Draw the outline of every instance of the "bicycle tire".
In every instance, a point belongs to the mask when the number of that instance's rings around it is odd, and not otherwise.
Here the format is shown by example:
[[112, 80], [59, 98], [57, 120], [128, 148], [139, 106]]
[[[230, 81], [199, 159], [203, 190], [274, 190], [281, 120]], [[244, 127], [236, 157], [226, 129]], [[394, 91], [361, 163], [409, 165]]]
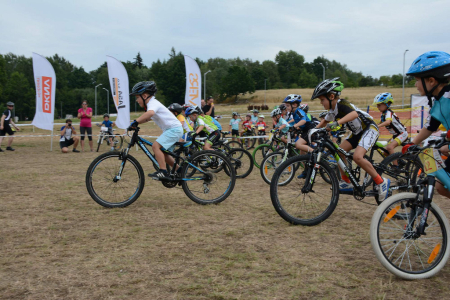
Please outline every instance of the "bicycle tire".
[[119, 134], [115, 134], [113, 138], [114, 149], [117, 151], [121, 150], [123, 145], [123, 136]]
[[[403, 192], [412, 192], [412, 186], [414, 186], [418, 179], [421, 174], [424, 177], [425, 173], [418, 174], [421, 168], [421, 164], [419, 160], [417, 160], [415, 155], [406, 156], [398, 152], [399, 153], [394, 153], [385, 158], [379, 165], [377, 169], [377, 173], [381, 176], [385, 178], [389, 178], [391, 181], [391, 185], [388, 194], [387, 198], [393, 195], [396, 190], [396, 193]], [[404, 169], [396, 168], [393, 164], [394, 160], [398, 162], [396, 163], [406, 162], [406, 167], [402, 168]], [[381, 202], [377, 193], [375, 199], [379, 205]], [[411, 184], [411, 188], [407, 188], [406, 184], [409, 179]], [[375, 183], [373, 183], [373, 184], [375, 188]]]
[[227, 143], [227, 145], [232, 149], [239, 148], [243, 149], [242, 143], [238, 142], [240, 141], [234, 141], [232, 140]]
[[[336, 207], [339, 199], [339, 187], [338, 180], [335, 173], [328, 164], [321, 160], [314, 164], [324, 168], [327, 174], [331, 179], [331, 184], [325, 183], [318, 173], [315, 177], [313, 191], [305, 194], [301, 193], [301, 189], [309, 178], [299, 178], [290, 174], [285, 172], [285, 168], [292, 167], [297, 163], [301, 165], [310, 166], [310, 155], [301, 155], [289, 159], [281, 164], [276, 170], [271, 180], [270, 189], [270, 194], [273, 206], [277, 212], [283, 219], [292, 224], [297, 225], [314, 226], [324, 221], [332, 214]], [[284, 180], [285, 173], [292, 178], [289, 182], [284, 185], [280, 185], [279, 182]], [[317, 207], [321, 206], [318, 213], [315, 212], [309, 213], [307, 205], [315, 206], [311, 210], [315, 211]], [[330, 195], [326, 195], [328, 191], [332, 191]]]
[[[194, 202], [202, 205], [213, 204], [217, 204], [225, 200], [232, 192], [234, 188], [236, 180], [236, 174], [231, 162], [223, 153], [217, 151], [207, 150], [199, 151], [189, 158], [189, 162], [195, 166], [199, 165], [207, 159], [213, 157], [217, 160], [222, 160], [223, 169], [226, 169], [222, 172], [211, 172], [202, 168], [206, 173], [208, 177], [206, 180], [197, 180], [195, 176], [203, 177], [205, 174], [200, 172], [190, 165], [186, 162], [183, 164], [182, 177], [188, 180], [183, 180], [182, 185], [183, 190], [188, 197]], [[210, 186], [217, 186], [222, 183], [224, 191], [216, 192], [217, 196], [212, 196], [212, 199], [205, 199], [199, 196], [209, 195], [211, 191]]]
[[[138, 161], [132, 155], [127, 155], [126, 162], [121, 177], [118, 181], [114, 182], [115, 177], [123, 161], [119, 159], [120, 152], [106, 152], [93, 160], [88, 168], [85, 181], [88, 192], [94, 201], [103, 206], [108, 208], [125, 207], [137, 200], [142, 192], [145, 185], [145, 178], [143, 170]], [[124, 196], [124, 189], [127, 189], [126, 197], [116, 202], [111, 202], [111, 198]]]
[[[252, 172], [253, 168], [253, 163], [251, 155], [247, 150], [241, 149], [232, 149], [228, 154], [227, 156], [234, 167], [236, 175], [236, 178], [240, 178], [241, 179], [246, 177]], [[226, 168], [225, 171], [227, 171]]]
[[[276, 170], [276, 168], [280, 166], [285, 160], [283, 160], [284, 156], [284, 152], [273, 152], [269, 154], [263, 159], [260, 169], [260, 174], [265, 183], [269, 185], [271, 184], [271, 180]], [[291, 172], [293, 177], [294, 176], [296, 171], [295, 164], [293, 168], [288, 168], [287, 172]], [[289, 182], [289, 181], [293, 178], [289, 177], [283, 182], [279, 183], [279, 185], [283, 185]]]
[[[441, 270], [445, 265], [449, 256], [450, 229], [448, 220], [442, 210], [432, 201], [427, 220], [428, 225], [425, 230], [426, 235], [422, 235], [413, 239], [417, 223], [421, 217], [420, 206], [415, 205], [417, 193], [401, 193], [393, 196], [382, 202], [373, 215], [370, 228], [370, 234], [371, 244], [377, 258], [384, 267], [393, 274], [401, 278], [409, 280], [422, 279], [428, 278], [433, 276]], [[404, 218], [394, 218], [399, 212], [403, 215], [410, 217]], [[407, 255], [406, 269], [402, 264], [405, 260]], [[439, 230], [435, 228], [439, 226]]]
[[100, 134], [97, 141], [98, 146], [97, 147], [97, 152], [99, 152], [99, 149], [102, 143], [104, 135], [102, 134]]
[[[243, 146], [243, 147], [245, 150], [249, 150], [253, 148], [255, 144], [256, 140], [255, 138], [245, 138], [243, 144], [242, 142]], [[242, 136], [245, 137], [245, 136], [246, 135]], [[249, 136], [251, 136], [250, 134]]]
[[261, 144], [256, 147], [252, 153], [252, 157], [254, 165], [258, 168], [260, 168], [260, 165], [262, 161], [267, 154], [271, 152], [275, 152], [275, 147], [274, 147], [269, 144]]

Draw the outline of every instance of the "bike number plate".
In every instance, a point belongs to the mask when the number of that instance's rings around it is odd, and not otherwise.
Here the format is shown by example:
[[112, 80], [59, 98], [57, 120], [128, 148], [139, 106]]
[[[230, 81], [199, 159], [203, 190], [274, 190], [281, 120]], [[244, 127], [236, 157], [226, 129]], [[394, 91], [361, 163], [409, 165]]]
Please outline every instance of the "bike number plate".
[[430, 174], [435, 172], [441, 169], [443, 169], [444, 163], [438, 150], [439, 149], [428, 148], [419, 155], [419, 156], [422, 163], [424, 167], [424, 171], [426, 174]]
[[106, 127], [102, 126], [101, 129], [101, 131], [106, 132], [108, 132], [108, 127]]

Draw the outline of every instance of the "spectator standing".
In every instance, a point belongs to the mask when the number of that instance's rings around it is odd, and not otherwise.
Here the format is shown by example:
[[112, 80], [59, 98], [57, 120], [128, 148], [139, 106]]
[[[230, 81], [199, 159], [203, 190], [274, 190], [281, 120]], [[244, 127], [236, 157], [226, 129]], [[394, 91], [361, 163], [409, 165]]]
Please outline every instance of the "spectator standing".
[[6, 150], [12, 151], [16, 150], [11, 147], [11, 145], [14, 138], [14, 136], [13, 138], [14, 133], [11, 128], [10, 123], [17, 131], [21, 130], [16, 126], [11, 117], [12, 116], [11, 112], [14, 107], [14, 103], [12, 102], [7, 102], [7, 108], [3, 113], [1, 117], [0, 124], [0, 152], [4, 152], [1, 148], [1, 144], [6, 133], [10, 136], [8, 142]]
[[73, 152], [80, 152], [79, 150], [75, 150], [79, 142], [79, 138], [75, 136], [74, 138], [73, 135], [76, 134], [75, 128], [72, 125], [72, 121], [71, 119], [67, 119], [66, 121], [66, 125], [61, 128], [61, 134], [60, 143], [61, 151], [64, 153], [68, 153], [69, 151], [68, 147], [74, 144], [73, 148]]
[[212, 96], [209, 96], [205, 106], [203, 107], [202, 108], [203, 112], [207, 115], [211, 116], [213, 118], [215, 117], [214, 112], [214, 100]]
[[203, 108], [206, 104], [205, 100], [203, 99], [201, 99], [201, 106], [202, 110]]
[[81, 150], [84, 151], [84, 142], [85, 134], [87, 131], [89, 141], [89, 145], [92, 153], [93, 151], [92, 130], [91, 117], [92, 119], [92, 108], [88, 107], [87, 101], [83, 99], [82, 106], [83, 107], [78, 110], [78, 119], [80, 119], [80, 123], [81, 145]]

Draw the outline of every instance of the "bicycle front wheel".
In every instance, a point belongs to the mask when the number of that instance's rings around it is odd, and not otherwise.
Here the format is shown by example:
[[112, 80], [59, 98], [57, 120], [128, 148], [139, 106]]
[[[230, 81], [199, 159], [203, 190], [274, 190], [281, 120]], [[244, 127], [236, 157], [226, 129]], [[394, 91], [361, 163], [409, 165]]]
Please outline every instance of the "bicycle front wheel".
[[[338, 180], [335, 173], [325, 161], [321, 160], [314, 164], [310, 163], [310, 155], [301, 155], [289, 159], [280, 165], [276, 170], [271, 180], [270, 189], [270, 193], [273, 206], [279, 215], [288, 222], [295, 225], [302, 225], [311, 226], [319, 224], [328, 218], [332, 213], [336, 207], [339, 199], [339, 191]], [[320, 174], [316, 174], [311, 191], [303, 193], [302, 189], [312, 178], [294, 176], [303, 173], [303, 168], [294, 168], [297, 164], [306, 168], [318, 167], [319, 169], [323, 169], [323, 174], [331, 180], [331, 184], [327, 183]], [[292, 170], [298, 170], [292, 177]]]
[[[283, 157], [284, 159], [284, 152], [274, 152], [267, 155], [263, 160], [261, 164], [260, 172], [261, 176], [266, 183], [270, 185], [273, 175], [278, 167], [284, 162]], [[281, 182], [279, 182], [279, 185], [284, 185], [290, 181], [295, 174], [296, 168], [290, 168], [290, 167], [285, 170], [292, 176], [281, 176], [285, 179]]]
[[443, 212], [435, 203], [431, 203], [427, 221], [427, 225], [424, 236], [417, 233], [417, 226], [421, 221], [423, 209], [423, 203], [417, 201], [417, 193], [400, 193], [389, 198], [382, 202], [375, 212], [372, 218], [370, 230], [370, 236], [372, 247], [377, 258], [386, 269], [395, 275], [402, 278], [410, 280], [428, 278], [435, 275], [447, 262], [449, 255], [448, 243], [450, 238], [448, 221]]
[[[97, 157], [90, 165], [86, 174], [86, 187], [92, 199], [101, 205], [108, 208], [121, 207], [125, 207], [133, 203], [139, 197], [143, 190], [145, 183], [145, 177], [142, 167], [136, 159], [129, 154], [125, 162], [119, 159], [120, 152], [107, 152]], [[118, 175], [120, 167], [124, 166], [120, 178]]]
[[121, 150], [123, 145], [123, 139], [122, 135], [118, 134], [115, 134], [113, 137], [113, 142], [112, 147], [117, 151]]
[[253, 162], [256, 167], [259, 168], [262, 162], [266, 155], [275, 151], [275, 147], [274, 147], [269, 144], [264, 144], [257, 146], [252, 153]]
[[244, 178], [246, 177], [252, 172], [253, 168], [253, 163], [251, 155], [249, 152], [243, 149], [233, 149], [228, 153], [227, 157], [231, 160], [230, 161], [234, 168], [236, 174], [236, 178]]
[[[234, 167], [230, 161], [225, 155], [218, 151], [209, 151], [200, 151], [196, 153], [183, 165], [182, 174], [183, 180], [182, 187], [186, 195], [195, 202], [202, 205], [219, 203], [223, 201], [230, 195], [234, 188], [236, 179], [236, 175]], [[220, 169], [217, 168], [217, 164], [220, 164]]]

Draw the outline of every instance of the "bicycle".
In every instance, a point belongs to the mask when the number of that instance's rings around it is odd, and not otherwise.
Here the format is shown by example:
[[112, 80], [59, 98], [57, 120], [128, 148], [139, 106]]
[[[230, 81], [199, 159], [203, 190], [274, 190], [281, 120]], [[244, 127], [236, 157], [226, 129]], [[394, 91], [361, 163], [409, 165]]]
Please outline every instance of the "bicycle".
[[[222, 153], [229, 159], [234, 169], [236, 174], [236, 178], [245, 178], [251, 173], [253, 169], [253, 165], [251, 156], [249, 152], [241, 148], [231, 148], [228, 146], [229, 142], [228, 140], [220, 140], [213, 145], [213, 149]], [[197, 151], [203, 149], [204, 143], [198, 140], [194, 140], [191, 148]], [[213, 172], [217, 172], [222, 170], [222, 166], [218, 166]]]
[[[276, 170], [271, 180], [271, 186], [270, 190], [272, 203], [278, 214], [288, 222], [296, 225], [300, 224], [310, 226], [316, 225], [327, 219], [332, 213], [336, 207], [339, 199], [338, 177], [336, 173], [323, 158], [325, 150], [334, 156], [337, 164], [347, 175], [353, 185], [353, 192], [341, 192], [341, 194], [352, 194], [356, 200], [361, 201], [366, 197], [375, 197], [376, 203], [381, 204], [378, 192], [371, 190], [365, 191], [373, 182], [366, 173], [365, 179], [360, 186], [358, 168], [353, 169], [346, 165], [340, 157], [342, 155], [351, 160], [352, 154], [348, 153], [331, 141], [326, 130], [322, 129], [314, 129], [309, 132], [310, 143], [315, 139], [317, 146], [311, 154], [296, 156], [282, 163]], [[371, 147], [370, 156], [365, 156], [374, 166], [380, 176], [389, 176], [391, 180], [391, 185], [388, 193], [389, 197], [394, 192], [412, 190], [418, 176], [412, 171], [421, 167], [414, 164], [415, 160], [408, 157], [401, 157], [409, 167], [403, 170], [393, 166], [393, 163], [401, 159], [397, 153], [389, 156], [377, 165], [372, 159], [376, 147]], [[298, 178], [290, 174], [287, 169], [295, 166], [297, 163], [305, 166], [306, 174], [305, 178]]]
[[395, 275], [408, 280], [428, 278], [438, 273], [445, 265], [449, 256], [450, 228], [448, 220], [443, 212], [433, 200], [436, 178], [444, 184], [447, 190], [450, 190], [450, 175], [445, 170], [445, 164], [438, 149], [449, 143], [444, 141], [438, 144], [430, 145], [417, 149], [416, 157], [418, 157], [423, 167], [423, 171], [426, 176], [419, 181], [413, 192], [409, 193], [399, 193], [385, 200], [377, 209], [372, 218], [370, 229], [370, 236], [371, 244], [377, 258], [386, 269]]
[[253, 148], [256, 142], [256, 138], [244, 138], [247, 137], [251, 137], [256, 136], [255, 127], [255, 125], [253, 125], [252, 124], [251, 129], [245, 129], [242, 134], [242, 137], [239, 138], [244, 149], [247, 150]]
[[[131, 137], [128, 147], [121, 151], [108, 152], [97, 157], [90, 165], [86, 174], [86, 187], [93, 200], [105, 207], [111, 208], [128, 206], [138, 199], [142, 192], [145, 184], [145, 178], [143, 170], [138, 160], [129, 154], [130, 149], [137, 144], [150, 160], [157, 171], [160, 169], [155, 157], [145, 146], [152, 146], [151, 142], [138, 135], [139, 127], [137, 127]], [[172, 152], [162, 148], [163, 152], [173, 157], [177, 166], [181, 166], [180, 174], [173, 168], [168, 170], [170, 179], [160, 181], [167, 188], [173, 188], [180, 185], [187, 196], [193, 201], [199, 204], [216, 204], [222, 202], [230, 195], [234, 188], [236, 179], [234, 168], [229, 159], [219, 151], [200, 151], [187, 158], [182, 157], [182, 154], [186, 154], [192, 142], [178, 142], [174, 145], [180, 147]], [[219, 165], [224, 172], [216, 172]]]
[[[123, 142], [123, 137], [119, 134], [115, 134], [113, 135], [109, 134], [108, 127], [102, 126], [101, 125], [101, 129], [97, 142], [97, 151], [98, 153], [101, 145], [102, 145], [105, 140], [108, 147], [111, 147], [111, 142], [110, 144], [109, 138], [112, 138], [112, 144], [114, 148], [114, 150], [119, 150], [122, 148]], [[115, 131], [114, 128], [113, 131]]]
[[269, 154], [273, 152], [281, 151], [285, 148], [283, 143], [280, 138], [283, 134], [279, 132], [277, 133], [270, 132], [269, 137], [266, 144], [262, 144], [257, 146], [252, 153], [252, 158], [254, 165], [259, 169], [263, 159]]
[[242, 143], [236, 140], [230, 140], [230, 138], [225, 137], [231, 133], [228, 131], [224, 131], [226, 132], [221, 132], [222, 138], [228, 141], [227, 144], [229, 148], [243, 148], [243, 147]]

